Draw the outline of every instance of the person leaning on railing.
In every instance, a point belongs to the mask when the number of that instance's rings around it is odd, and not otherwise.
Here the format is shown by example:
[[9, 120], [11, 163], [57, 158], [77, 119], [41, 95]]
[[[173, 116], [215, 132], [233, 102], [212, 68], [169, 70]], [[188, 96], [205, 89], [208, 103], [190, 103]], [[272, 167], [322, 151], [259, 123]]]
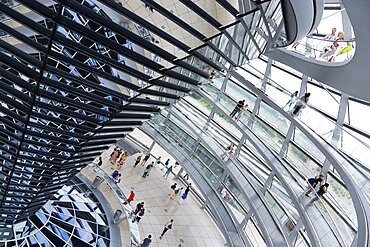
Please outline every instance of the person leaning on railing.
[[296, 103], [292, 111], [292, 115], [294, 116], [298, 116], [302, 109], [305, 108], [307, 103], [308, 103], [310, 95], [312, 95], [309, 93], [305, 93]]
[[329, 185], [328, 183], [323, 184], [325, 185], [320, 186], [320, 188], [317, 192], [315, 197], [306, 205], [308, 206], [312, 206], [314, 202], [318, 200], [319, 198], [323, 197], [324, 194], [327, 193]]
[[323, 181], [324, 177], [321, 173], [320, 175], [313, 178], [310, 178], [307, 180], [308, 186], [305, 191], [304, 193], [306, 196], [310, 196], [308, 195], [318, 186], [316, 185], [320, 184], [320, 186]]

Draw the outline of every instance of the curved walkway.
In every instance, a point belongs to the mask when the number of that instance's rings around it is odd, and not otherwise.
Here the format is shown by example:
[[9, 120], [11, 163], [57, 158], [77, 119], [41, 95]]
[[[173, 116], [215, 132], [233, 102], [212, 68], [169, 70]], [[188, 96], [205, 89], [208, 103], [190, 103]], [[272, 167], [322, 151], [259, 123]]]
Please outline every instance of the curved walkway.
[[297, 127], [325, 156], [336, 170], [340, 176], [346, 183], [346, 187], [350, 194], [356, 211], [358, 227], [357, 239], [357, 246], [370, 246], [369, 236], [370, 214], [370, 207], [366, 198], [356, 181], [351, 178], [351, 174], [347, 171], [345, 166], [346, 164], [341, 162], [342, 157], [337, 152], [335, 149], [323, 142], [313, 133], [306, 127], [300, 123], [288, 113], [281, 108], [265, 94], [255, 87], [243, 77], [232, 70], [230, 74], [250, 89], [266, 103], [275, 109]]
[[[144, 168], [139, 165], [135, 168], [133, 168], [134, 161], [138, 154], [128, 157], [121, 171], [122, 175], [119, 186], [127, 196], [133, 189], [136, 195], [132, 204], [133, 208], [138, 202], [145, 201], [145, 214], [139, 224], [140, 236], [144, 238], [151, 234], [153, 240], [151, 247], [159, 246], [160, 247], [178, 247], [182, 241], [184, 246], [189, 247], [203, 247], [207, 246], [218, 247], [224, 246], [225, 241], [222, 234], [213, 221], [200, 206], [193, 196], [191, 191], [188, 198], [180, 205], [177, 202], [178, 198], [173, 201], [167, 196], [170, 191], [170, 186], [175, 182], [184, 187], [179, 181], [173, 181], [173, 174], [167, 180], [162, 177], [164, 172], [157, 166], [151, 171], [150, 176], [144, 179], [142, 175]], [[103, 160], [103, 169], [108, 173], [112, 173], [110, 162], [108, 160], [112, 147], [102, 154]], [[163, 229], [164, 223], [173, 218], [174, 220], [173, 229], [168, 231], [165, 235], [162, 240], [158, 240]], [[161, 157], [166, 158], [165, 152]], [[150, 157], [148, 163], [154, 159]]]

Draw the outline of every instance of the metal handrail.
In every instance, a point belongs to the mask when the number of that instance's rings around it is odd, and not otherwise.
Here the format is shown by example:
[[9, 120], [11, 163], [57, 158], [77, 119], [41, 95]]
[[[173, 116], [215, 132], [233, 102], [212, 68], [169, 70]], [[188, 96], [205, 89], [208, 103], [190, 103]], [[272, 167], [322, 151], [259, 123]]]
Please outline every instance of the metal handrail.
[[[331, 220], [334, 224], [336, 228], [336, 231], [338, 231], [338, 227], [335, 222], [333, 218], [332, 218], [330, 214], [328, 214], [331, 219]], [[327, 220], [326, 218], [319, 208], [317, 207], [321, 215], [326, 222], [328, 222], [328, 218]], [[267, 143], [264, 144], [270, 147], [270, 150], [273, 150], [273, 148]], [[326, 208], [325, 204], [323, 204], [326, 211], [328, 212], [330, 211]], [[220, 110], [226, 113], [224, 109], [218, 107]], [[250, 121], [253, 122], [257, 120], [249, 118]], [[336, 234], [336, 232], [332, 230], [334, 235], [337, 237]], [[288, 171], [291, 175], [294, 180], [294, 176], [290, 173], [289, 169]], [[240, 124], [238, 123], [234, 122], [236, 123], [233, 124], [238, 125]], [[342, 243], [344, 243], [343, 239], [342, 238]], [[246, 124], [245, 127], [248, 127]], [[244, 125], [242, 122], [241, 124]], [[321, 197], [320, 200], [321, 202]], [[330, 225], [329, 223], [328, 225]], [[341, 239], [341, 236], [340, 237]], [[338, 240], [339, 242], [339, 239]]]
[[[130, 204], [128, 204], [124, 205], [123, 202], [127, 201], [127, 197], [125, 195], [119, 187], [107, 173], [100, 167], [96, 164], [94, 163], [90, 163], [89, 165], [98, 175], [100, 177], [103, 179], [113, 192], [114, 194], [117, 198], [120, 203], [122, 211], [125, 215], [115, 222], [113, 223], [118, 223], [125, 219], [130, 219], [131, 217], [131, 213], [133, 210]], [[140, 245], [140, 235], [138, 225], [136, 222], [132, 223], [132, 221], [128, 220], [129, 229], [130, 233], [130, 246], [133, 247], [139, 247]]]
[[[338, 125], [336, 122], [322, 114], [321, 113], [321, 112], [314, 107], [313, 108], [310, 104], [306, 104], [307, 107], [323, 116], [324, 118], [328, 120], [334, 124], [344, 132], [345, 132], [360, 143], [368, 148], [370, 153], [370, 145], [369, 145], [365, 143], [357, 137], [352, 134], [343, 128], [343, 126]], [[284, 93], [288, 96], [290, 97], [292, 93], [279, 84], [274, 80], [270, 78], [267, 80], [276, 86], [273, 87], [280, 89], [279, 90]], [[263, 73], [255, 68], [251, 67], [255, 70], [262, 75], [264, 75]], [[245, 70], [247, 70], [244, 68], [240, 68]], [[306, 125], [305, 123], [302, 124]]]
[[[335, 202], [337, 208], [341, 211], [342, 211], [343, 215], [347, 216], [347, 218], [351, 219], [349, 218], [351, 217], [346, 214], [344, 209], [342, 208], [340, 203], [332, 196], [331, 196], [331, 200], [334, 202]], [[312, 173], [307, 166], [307, 171], [311, 172], [310, 175], [310, 176], [314, 176], [317, 174]], [[255, 119], [248, 118], [248, 122], [250, 122], [254, 123]], [[297, 160], [301, 160], [297, 157], [294, 153], [290, 154], [293, 155]], [[231, 99], [229, 95], [223, 94], [223, 96], [224, 96]], [[300, 161], [300, 163], [301, 165], [306, 167], [306, 165], [302, 162]], [[246, 124], [242, 123], [243, 126], [248, 127], [248, 124], [250, 123]], [[273, 151], [273, 147], [269, 144], [267, 143], [271, 148]], [[275, 142], [275, 141], [273, 142], [277, 144], [279, 144]], [[225, 111], [225, 110], [226, 109], [222, 110]], [[297, 167], [296, 167], [297, 169], [299, 168]], [[330, 194], [329, 192], [329, 195], [332, 195]], [[220, 97], [219, 95], [218, 97]], [[236, 124], [238, 124], [237, 122]]]

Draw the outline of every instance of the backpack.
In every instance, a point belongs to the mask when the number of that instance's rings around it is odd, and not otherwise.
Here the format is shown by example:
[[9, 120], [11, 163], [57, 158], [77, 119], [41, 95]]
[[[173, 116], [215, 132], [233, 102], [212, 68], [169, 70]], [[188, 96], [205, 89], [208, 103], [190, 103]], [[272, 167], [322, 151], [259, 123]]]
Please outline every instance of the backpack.
[[112, 175], [113, 178], [117, 177], [119, 173], [118, 172], [117, 170], [113, 172]]
[[317, 179], [315, 178], [309, 178], [308, 181], [308, 183], [312, 184], [311, 185], [315, 183], [317, 183]]
[[187, 195], [184, 193], [181, 198], [184, 200], [187, 198]]

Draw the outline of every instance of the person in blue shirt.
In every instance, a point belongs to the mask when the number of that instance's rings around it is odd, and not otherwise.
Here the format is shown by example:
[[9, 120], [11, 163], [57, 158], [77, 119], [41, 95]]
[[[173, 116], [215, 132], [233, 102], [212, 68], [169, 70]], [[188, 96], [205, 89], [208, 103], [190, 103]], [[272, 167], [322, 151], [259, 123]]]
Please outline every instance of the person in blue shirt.
[[168, 167], [167, 168], [167, 169], [164, 175], [162, 176], [165, 177], [167, 179], [169, 175], [172, 171], [173, 170], [173, 166], [172, 165]]

